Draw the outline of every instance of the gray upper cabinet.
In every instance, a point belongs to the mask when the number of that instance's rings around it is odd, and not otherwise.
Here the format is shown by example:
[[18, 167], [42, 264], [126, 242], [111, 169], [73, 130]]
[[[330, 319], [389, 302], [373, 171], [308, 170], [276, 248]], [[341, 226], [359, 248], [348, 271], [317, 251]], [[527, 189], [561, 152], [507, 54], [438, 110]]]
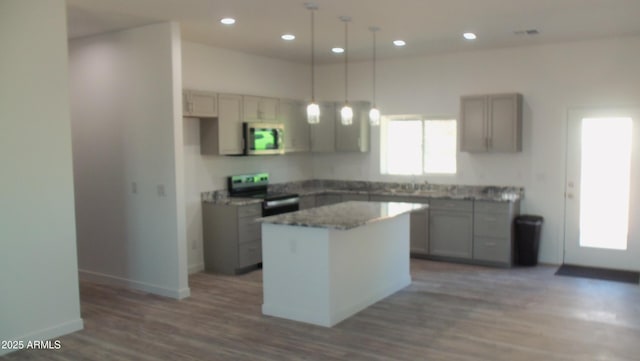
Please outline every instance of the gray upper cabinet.
[[317, 124], [310, 124], [311, 148], [312, 152], [335, 152], [336, 146], [335, 131], [336, 133], [336, 104], [333, 102], [324, 102], [319, 103], [320, 111], [320, 122]]
[[299, 199], [299, 209], [301, 210], [310, 209], [316, 207], [316, 196], [314, 195], [301, 195]]
[[369, 148], [369, 130], [368, 112], [370, 108], [370, 103], [368, 102], [358, 101], [360, 102], [351, 102], [350, 104], [353, 110], [353, 124], [346, 126], [341, 124], [339, 113], [339, 109], [343, 106], [339, 104], [336, 105], [338, 112], [336, 119], [336, 151], [341, 152], [368, 152]]
[[473, 250], [473, 201], [461, 200], [447, 200], [433, 199], [430, 204], [429, 231], [429, 253], [432, 255], [457, 258], [471, 259]]
[[342, 202], [342, 196], [338, 194], [333, 194], [327, 193], [325, 194], [320, 194], [316, 195], [316, 199], [315, 206], [317, 207], [334, 204]]
[[218, 112], [217, 93], [213, 92], [193, 90], [183, 90], [183, 115], [189, 117], [209, 118], [218, 116]]
[[201, 154], [226, 155], [237, 155], [243, 153], [242, 117], [243, 107], [242, 96], [233, 94], [218, 94], [218, 115], [216, 119], [201, 119], [200, 124]]
[[269, 122], [276, 121], [278, 112], [279, 100], [275, 98], [255, 96], [243, 96], [243, 119], [247, 122]]
[[353, 124], [346, 126], [341, 124], [340, 113], [343, 103], [339, 102], [327, 102], [319, 104], [321, 113], [319, 124], [314, 124], [310, 125], [311, 133], [311, 152], [368, 152], [369, 148], [369, 143], [370, 131], [368, 119], [368, 112], [370, 107], [370, 103], [362, 101], [350, 102], [354, 113]]
[[516, 93], [468, 96], [461, 97], [460, 124], [461, 142], [460, 149], [464, 152], [518, 152], [522, 150], [522, 96]]
[[304, 103], [298, 100], [280, 99], [278, 117], [278, 121], [284, 124], [285, 129], [284, 131], [285, 153], [300, 152], [308, 152], [310, 149], [310, 130], [306, 118]]

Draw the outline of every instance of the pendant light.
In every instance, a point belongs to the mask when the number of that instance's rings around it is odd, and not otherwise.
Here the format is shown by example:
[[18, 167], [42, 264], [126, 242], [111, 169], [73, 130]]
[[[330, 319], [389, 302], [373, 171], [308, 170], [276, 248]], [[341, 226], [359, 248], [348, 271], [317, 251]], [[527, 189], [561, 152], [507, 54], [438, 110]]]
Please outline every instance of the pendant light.
[[373, 70], [373, 91], [372, 108], [370, 109], [369, 116], [370, 124], [373, 126], [378, 126], [380, 123], [380, 112], [376, 105], [376, 32], [381, 28], [373, 26], [368, 29], [372, 32], [373, 38], [373, 58], [372, 64]]
[[340, 20], [344, 22], [345, 26], [345, 44], [344, 48], [345, 70], [345, 103], [341, 110], [341, 121], [342, 125], [351, 125], [353, 122], [353, 111], [348, 102], [348, 24], [351, 20], [351, 17], [347, 16], [341, 16]]
[[315, 95], [314, 91], [315, 85], [315, 51], [314, 47], [315, 31], [314, 20], [315, 16], [315, 12], [319, 7], [314, 3], [308, 2], [310, 3], [305, 3], [305, 7], [310, 11], [311, 17], [311, 84], [311, 101], [307, 108], [307, 122], [310, 124], [318, 124], [320, 121], [320, 110], [319, 105], [315, 101]]

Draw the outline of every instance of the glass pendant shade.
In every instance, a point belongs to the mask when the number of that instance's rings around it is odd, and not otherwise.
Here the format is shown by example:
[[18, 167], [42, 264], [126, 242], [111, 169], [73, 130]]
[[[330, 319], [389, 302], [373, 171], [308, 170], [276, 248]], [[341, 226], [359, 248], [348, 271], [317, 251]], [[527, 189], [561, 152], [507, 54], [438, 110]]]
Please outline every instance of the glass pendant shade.
[[380, 123], [380, 111], [375, 106], [370, 109], [369, 116], [370, 124], [373, 126], [378, 126]]
[[342, 107], [341, 112], [341, 121], [342, 125], [351, 125], [353, 122], [353, 111], [351, 107], [347, 104], [346, 104]]
[[318, 104], [314, 102], [311, 102], [307, 107], [307, 122], [310, 124], [318, 124], [320, 121], [320, 109]]

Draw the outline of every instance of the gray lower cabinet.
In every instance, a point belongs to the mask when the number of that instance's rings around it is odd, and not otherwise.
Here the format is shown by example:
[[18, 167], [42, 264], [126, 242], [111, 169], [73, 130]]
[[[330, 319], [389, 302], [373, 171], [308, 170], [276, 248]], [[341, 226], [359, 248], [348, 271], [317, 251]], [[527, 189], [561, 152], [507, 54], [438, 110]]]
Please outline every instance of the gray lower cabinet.
[[519, 212], [519, 202], [502, 202], [476, 201], [474, 209], [474, 228], [473, 251], [473, 259], [475, 260], [494, 263], [498, 263], [509, 266], [512, 264], [512, 254], [513, 244], [512, 229], [511, 225], [514, 218]]
[[316, 196], [316, 207], [318, 207], [326, 205], [334, 204], [342, 202], [342, 196], [338, 194], [319, 194], [317, 195]]
[[369, 194], [348, 194], [330, 193], [325, 193], [319, 194], [315, 196], [315, 206], [317, 207], [339, 203], [349, 201], [369, 201]]
[[243, 206], [221, 205], [209, 203], [203, 203], [203, 243], [205, 270], [218, 273], [231, 274], [237, 274], [262, 262], [261, 233], [261, 224], [254, 221], [261, 216], [261, 204], [254, 204]]
[[473, 254], [473, 201], [469, 200], [449, 200], [433, 199], [430, 204], [429, 231], [429, 255], [467, 259], [471, 259]]
[[[410, 252], [414, 255], [427, 255], [429, 252], [429, 208], [419, 211], [415, 211], [410, 214]], [[372, 195], [370, 197], [370, 201], [385, 202], [398, 202], [421, 203], [429, 204], [429, 198], [418, 197], [396, 196]]]
[[342, 194], [341, 196], [341, 200], [342, 202], [351, 201], [369, 201], [369, 195], [367, 194]]
[[301, 210], [308, 209], [316, 207], [316, 196], [314, 195], [304, 195], [299, 197], [299, 209]]

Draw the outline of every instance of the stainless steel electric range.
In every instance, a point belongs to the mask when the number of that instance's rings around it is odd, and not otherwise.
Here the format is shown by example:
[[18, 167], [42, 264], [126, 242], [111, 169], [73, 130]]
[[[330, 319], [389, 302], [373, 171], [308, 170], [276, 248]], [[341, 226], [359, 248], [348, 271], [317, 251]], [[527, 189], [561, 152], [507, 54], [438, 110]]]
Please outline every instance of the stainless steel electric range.
[[230, 197], [257, 198], [263, 200], [262, 205], [262, 216], [267, 216], [291, 212], [299, 210], [299, 195], [294, 193], [268, 192], [269, 177], [269, 173], [256, 173], [254, 174], [228, 176], [228, 189]]

